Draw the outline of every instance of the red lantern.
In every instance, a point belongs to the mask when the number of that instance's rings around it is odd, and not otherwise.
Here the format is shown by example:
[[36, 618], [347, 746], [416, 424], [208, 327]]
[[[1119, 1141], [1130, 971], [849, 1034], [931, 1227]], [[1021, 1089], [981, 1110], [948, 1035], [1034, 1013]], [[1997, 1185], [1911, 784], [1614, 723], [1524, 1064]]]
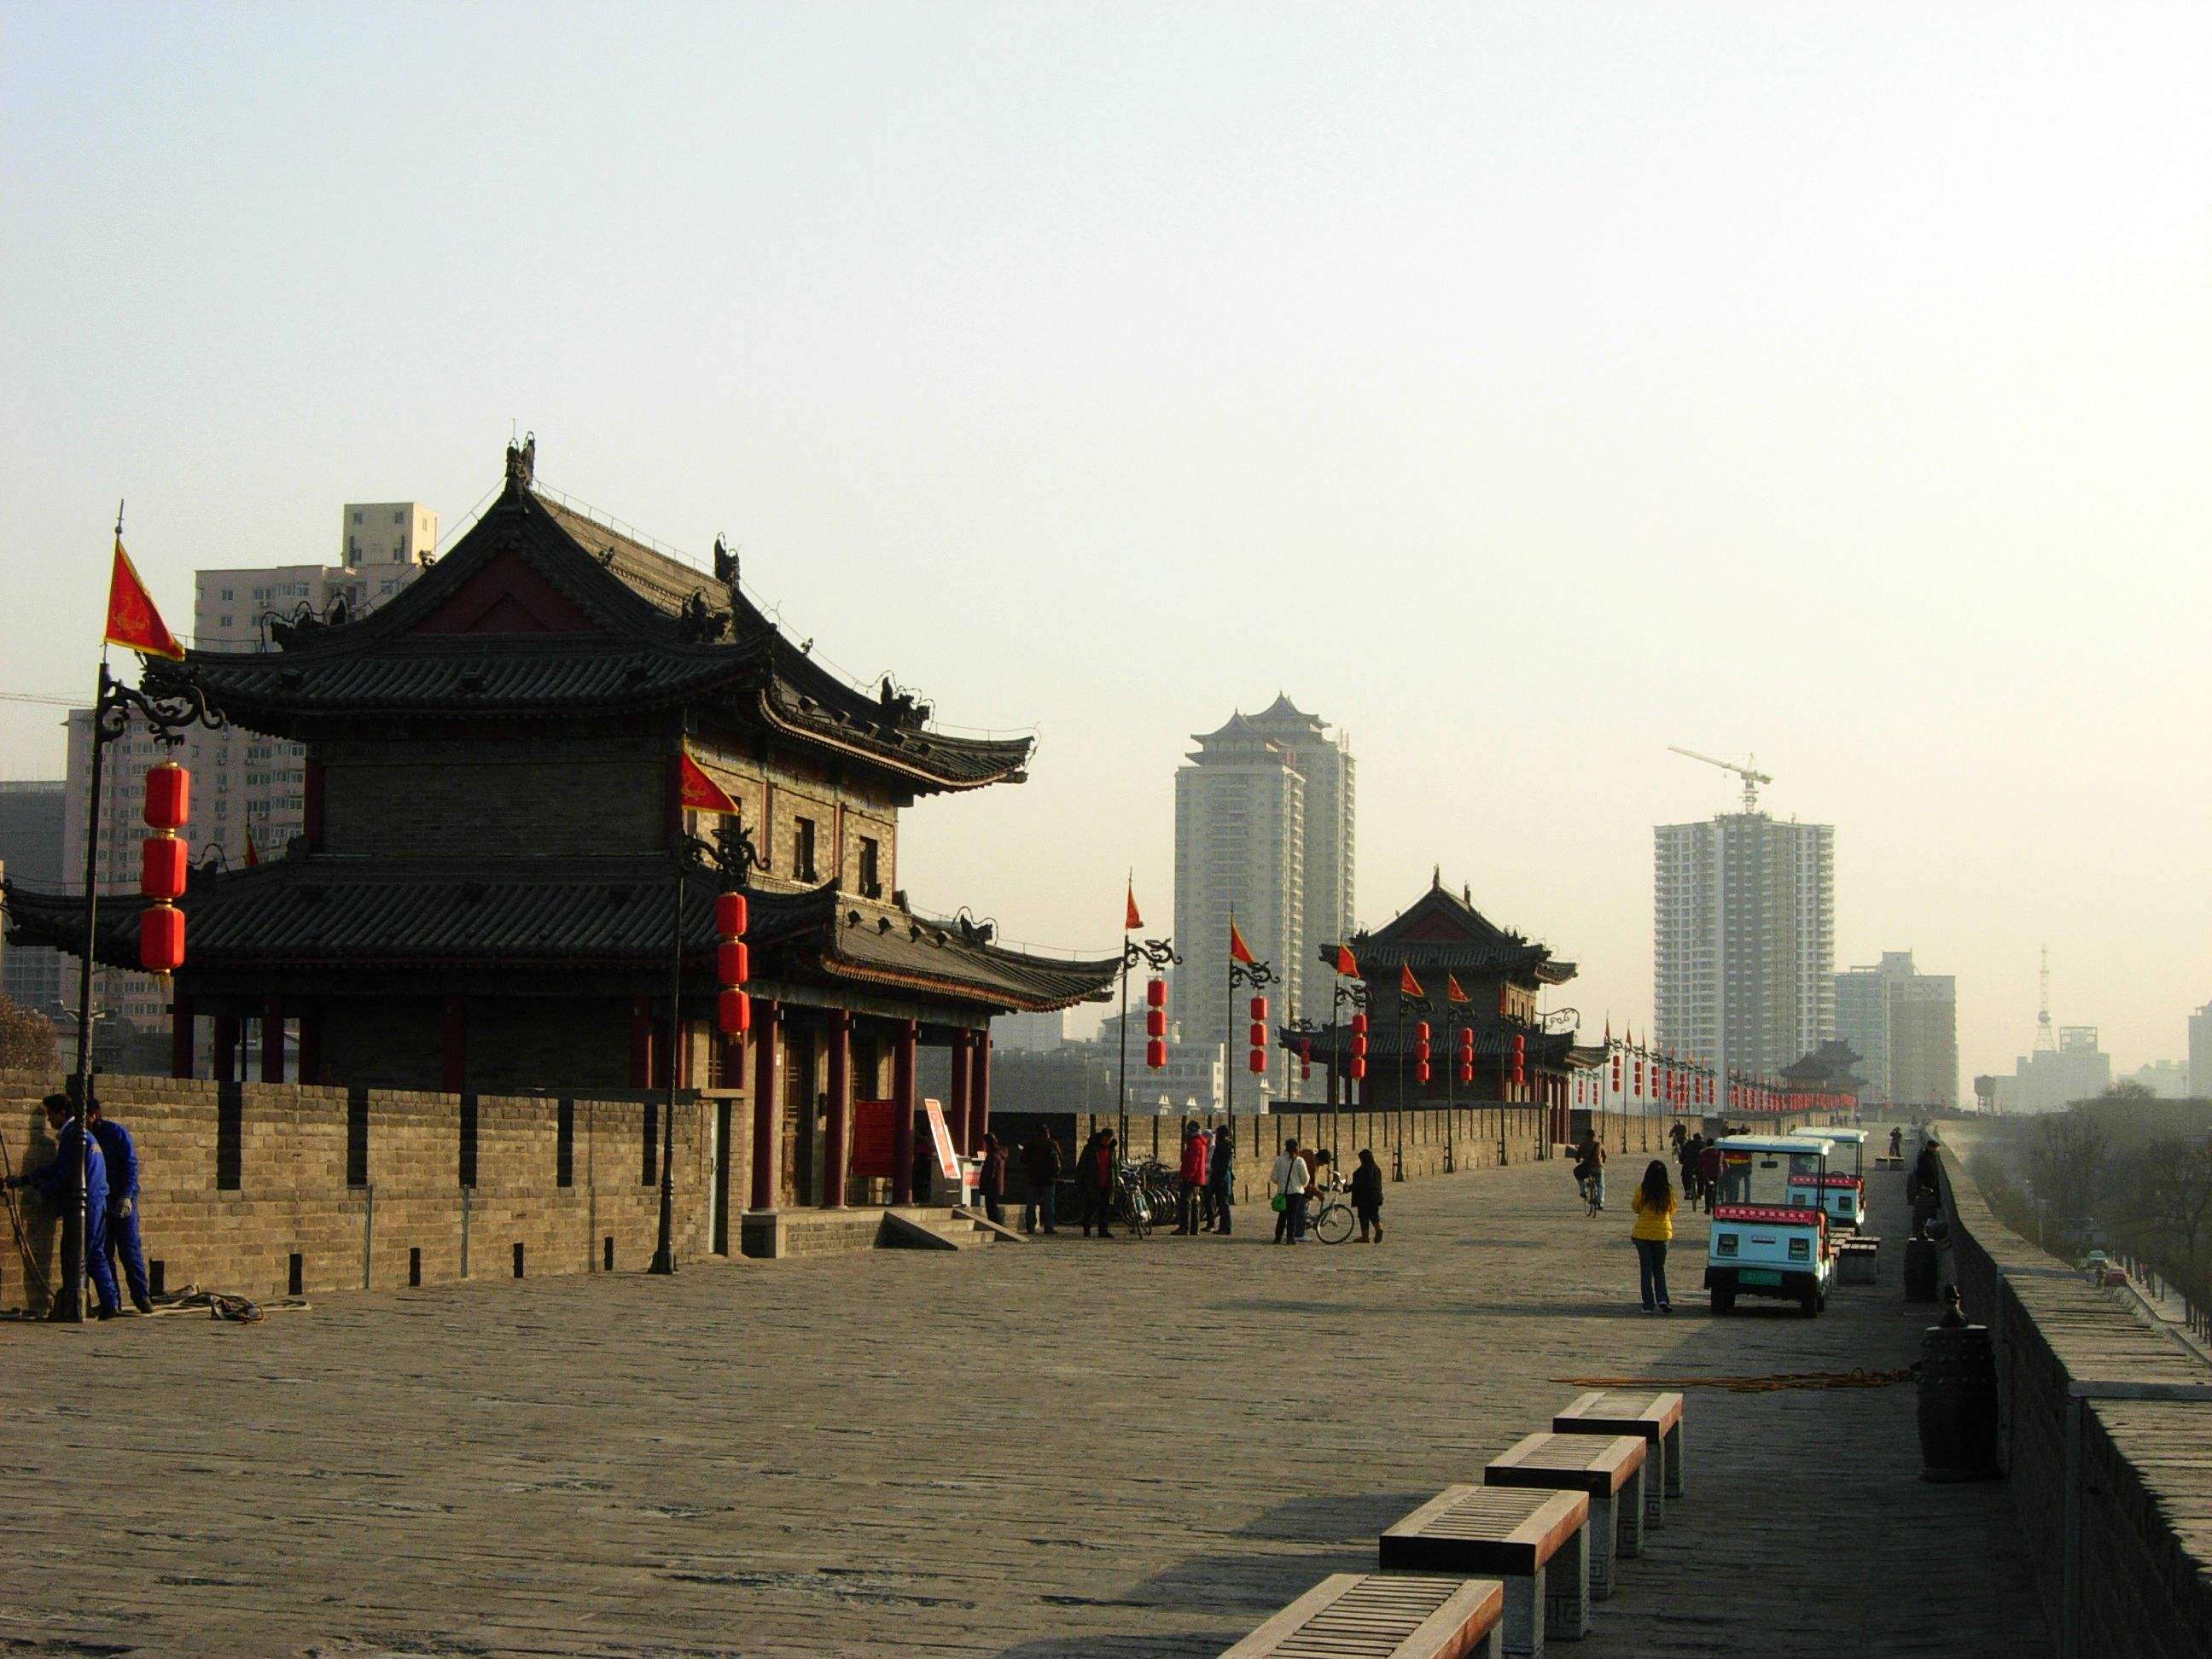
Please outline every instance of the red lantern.
[[1415, 1069], [1416, 1079], [1419, 1084], [1426, 1085], [1431, 1080], [1431, 1068], [1429, 1061], [1423, 1060], [1417, 1062]]
[[1351, 1022], [1351, 1029], [1355, 1035], [1364, 1035], [1369, 1030], [1369, 1021], [1367, 1014], [1364, 1012], [1355, 1012]]
[[1167, 1024], [1164, 1009], [1157, 1006], [1146, 1010], [1146, 1036], [1152, 1039], [1165, 1039]]
[[143, 970], [158, 975], [172, 974], [181, 965], [185, 957], [185, 916], [181, 911], [165, 902], [152, 904], [141, 912], [139, 922], [140, 963]]
[[148, 837], [142, 842], [142, 872], [141, 891], [145, 896], [158, 902], [167, 902], [180, 897], [186, 890], [188, 866], [186, 845], [174, 835], [166, 833]]
[[741, 988], [723, 988], [718, 994], [716, 1007], [716, 1028], [726, 1036], [738, 1036], [749, 1031], [751, 1024], [750, 997]]
[[746, 896], [741, 893], [725, 892], [716, 896], [714, 907], [716, 930], [719, 936], [726, 939], [733, 939], [743, 936], [748, 929], [748, 905]]
[[1302, 1061], [1310, 1062], [1311, 1058], [1312, 1046], [1310, 1037], [1300, 1036], [1297, 1041], [1297, 1051]]
[[1347, 1063], [1348, 1076], [1354, 1080], [1363, 1080], [1366, 1074], [1366, 1060], [1364, 1054], [1356, 1052]]
[[725, 987], [739, 987], [749, 981], [749, 948], [741, 939], [726, 939], [718, 945], [716, 956], [718, 983]]
[[1267, 1057], [1265, 1050], [1255, 1047], [1249, 1053], [1248, 1064], [1249, 1069], [1255, 1075], [1265, 1074], [1267, 1066]]
[[1153, 1039], [1147, 1042], [1146, 1051], [1146, 1061], [1148, 1067], [1154, 1070], [1163, 1069], [1166, 1063], [1166, 1044], [1163, 1040]]
[[1355, 1032], [1352, 1041], [1352, 1054], [1354, 1059], [1363, 1063], [1368, 1052], [1368, 1038], [1364, 1032]]
[[1268, 1042], [1267, 1025], [1255, 1021], [1249, 1026], [1249, 1041], [1255, 1048], [1263, 1048]]
[[1268, 999], [1263, 995], [1255, 995], [1249, 1000], [1249, 1017], [1255, 1023], [1265, 1023], [1268, 1018]]
[[1470, 1060], [1463, 1058], [1460, 1064], [1458, 1073], [1458, 1082], [1462, 1085], [1470, 1085], [1474, 1080], [1474, 1067]]
[[1416, 1023], [1414, 1030], [1417, 1041], [1423, 1043], [1428, 1042], [1431, 1036], [1431, 1028], [1429, 1022], [1423, 1020]]
[[1301, 1081], [1310, 1079], [1310, 1059], [1302, 1056], [1300, 1060], [1299, 1075]]
[[1146, 989], [1146, 1003], [1148, 1008], [1164, 1009], [1167, 999], [1167, 982], [1164, 978], [1156, 977], [1147, 980]]
[[149, 769], [146, 775], [143, 811], [144, 822], [154, 830], [173, 831], [184, 827], [189, 819], [189, 773], [174, 761], [164, 761]]

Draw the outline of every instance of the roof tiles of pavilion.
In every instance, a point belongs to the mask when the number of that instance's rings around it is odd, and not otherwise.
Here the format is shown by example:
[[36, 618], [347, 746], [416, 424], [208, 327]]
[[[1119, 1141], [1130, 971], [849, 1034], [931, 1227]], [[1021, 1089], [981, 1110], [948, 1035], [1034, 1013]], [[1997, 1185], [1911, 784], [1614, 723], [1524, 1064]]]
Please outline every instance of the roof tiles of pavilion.
[[[526, 872], [482, 860], [413, 861], [404, 867], [307, 855], [224, 872], [197, 873], [183, 899], [195, 973], [219, 975], [224, 969], [363, 970], [472, 968], [501, 975], [664, 968], [671, 959], [673, 866], [667, 859], [579, 859], [544, 861]], [[971, 923], [926, 917], [827, 888], [748, 896], [755, 975], [798, 1000], [836, 1004], [840, 985], [885, 988], [990, 1012], [1052, 1011], [1102, 997], [1119, 961], [1064, 960], [1004, 949]], [[5, 890], [12, 939], [81, 951], [83, 908], [78, 895], [33, 891], [10, 882]], [[717, 941], [712, 884], [696, 878], [687, 886], [683, 933], [688, 990], [710, 988]], [[135, 969], [140, 897], [103, 898], [97, 954], [109, 966]]]
[[713, 574], [659, 551], [538, 490], [533, 445], [510, 450], [506, 485], [497, 501], [441, 560], [386, 604], [362, 617], [328, 623], [306, 617], [271, 628], [277, 652], [190, 652], [181, 665], [150, 665], [149, 689], [179, 679], [196, 681], [234, 724], [272, 735], [301, 739], [362, 716], [422, 715], [458, 720], [562, 720], [591, 710], [633, 711], [684, 705], [881, 773], [914, 795], [1022, 781], [1033, 740], [957, 736], [930, 728], [928, 708], [885, 686], [875, 696], [848, 685], [793, 643], [740, 589], [735, 559], [718, 544]]
[[[1557, 960], [1547, 946], [1493, 924], [1464, 896], [1452, 895], [1442, 886], [1439, 875], [1417, 901], [1381, 929], [1357, 933], [1348, 941], [1365, 981], [1395, 987], [1401, 967], [1410, 966], [1419, 979], [1426, 969], [1437, 970], [1440, 982], [1424, 987], [1441, 1005], [1443, 971], [1500, 975], [1528, 988], [1563, 983], [1576, 976], [1576, 963]], [[1321, 959], [1333, 964], [1336, 958], [1335, 943], [1322, 945]]]

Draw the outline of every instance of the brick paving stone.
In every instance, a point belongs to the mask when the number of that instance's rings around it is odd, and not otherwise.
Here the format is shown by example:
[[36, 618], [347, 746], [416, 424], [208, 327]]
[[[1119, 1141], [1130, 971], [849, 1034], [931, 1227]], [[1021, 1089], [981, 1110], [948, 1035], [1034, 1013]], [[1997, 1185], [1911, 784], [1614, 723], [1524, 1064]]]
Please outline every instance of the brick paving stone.
[[[173, 1316], [78, 1331], [0, 1328], [0, 1389], [10, 1404], [0, 1643], [29, 1651], [998, 1656], [1000, 1659], [1213, 1656], [1331, 1572], [1372, 1571], [1380, 1530], [1536, 1429], [1578, 1392], [1565, 1377], [1700, 1376], [1898, 1366], [1915, 1357], [1929, 1311], [1902, 1302], [1894, 1250], [1878, 1286], [1840, 1291], [1817, 1322], [1778, 1304], [1713, 1320], [1698, 1290], [1705, 1221], [1684, 1216], [1670, 1268], [1680, 1312], [1642, 1316], [1626, 1215], [1583, 1216], [1560, 1163], [1447, 1176], [1390, 1188], [1388, 1244], [1273, 1248], [1253, 1206], [1235, 1239], [1052, 1240], [1022, 1248], [690, 1265], [672, 1282], [621, 1273], [334, 1296], [249, 1328]], [[1595, 1618], [1584, 1656], [2039, 1654], [2050, 1651], [2003, 1486], [1921, 1484], [1911, 1389], [1737, 1394], [1688, 1385], [1686, 1431], [1698, 1480]], [[1904, 1237], [1901, 1177], [1875, 1177], [1875, 1228]]]

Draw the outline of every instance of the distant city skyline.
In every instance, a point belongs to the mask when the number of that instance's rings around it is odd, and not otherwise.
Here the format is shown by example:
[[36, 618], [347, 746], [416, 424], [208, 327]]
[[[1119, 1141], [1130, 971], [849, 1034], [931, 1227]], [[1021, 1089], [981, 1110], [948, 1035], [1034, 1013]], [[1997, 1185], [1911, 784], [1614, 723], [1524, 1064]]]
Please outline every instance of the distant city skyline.
[[[908, 840], [927, 902], [988, 890], [1005, 936], [1085, 951], [1114, 947], [1125, 871], [1172, 926], [1173, 771], [1194, 718], [1286, 689], [1357, 734], [1363, 892], [1417, 892], [1437, 861], [1572, 949], [1586, 1028], [1650, 1017], [1650, 827], [1726, 808], [1732, 785], [1666, 750], [1759, 755], [1773, 814], [1837, 824], [1837, 960], [1869, 963], [1903, 941], [1957, 979], [1962, 1074], [2008, 1071], [2033, 1038], [2038, 946], [2049, 943], [2059, 1017], [2098, 1025], [2119, 1071], [2176, 1054], [2188, 1012], [2212, 1000], [2211, 773], [2186, 759], [2196, 711], [2212, 705], [2203, 390], [2212, 384], [2204, 9], [1869, 4], [1826, 11], [1652, 8], [1070, 9], [678, 8], [649, 27], [584, 6], [241, 14], [223, 7], [15, 7], [0, 80], [9, 469], [0, 478], [0, 692], [89, 696], [110, 527], [126, 497], [125, 541], [175, 628], [188, 625], [195, 569], [324, 562], [337, 503], [419, 499], [461, 534], [513, 430], [538, 431], [551, 486], [630, 509], [699, 563], [726, 532], [754, 585], [856, 680], [927, 662], [925, 693], [947, 723], [1036, 728], [1031, 781], [921, 814]], [[0, 777], [62, 775], [61, 708], [0, 701]]]

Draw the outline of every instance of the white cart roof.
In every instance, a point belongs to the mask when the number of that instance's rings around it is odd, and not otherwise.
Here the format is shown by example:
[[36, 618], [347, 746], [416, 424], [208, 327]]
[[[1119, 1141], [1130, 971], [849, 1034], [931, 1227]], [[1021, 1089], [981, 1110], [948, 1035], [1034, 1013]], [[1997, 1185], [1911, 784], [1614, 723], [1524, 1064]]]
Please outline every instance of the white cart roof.
[[1835, 1142], [1863, 1145], [1869, 1138], [1869, 1132], [1862, 1128], [1835, 1127], [1820, 1130], [1820, 1137]]
[[1777, 1135], [1745, 1134], [1723, 1137], [1717, 1144], [1723, 1151], [1771, 1152], [1792, 1154], [1816, 1154], [1825, 1157], [1833, 1151], [1833, 1143], [1827, 1139]]

